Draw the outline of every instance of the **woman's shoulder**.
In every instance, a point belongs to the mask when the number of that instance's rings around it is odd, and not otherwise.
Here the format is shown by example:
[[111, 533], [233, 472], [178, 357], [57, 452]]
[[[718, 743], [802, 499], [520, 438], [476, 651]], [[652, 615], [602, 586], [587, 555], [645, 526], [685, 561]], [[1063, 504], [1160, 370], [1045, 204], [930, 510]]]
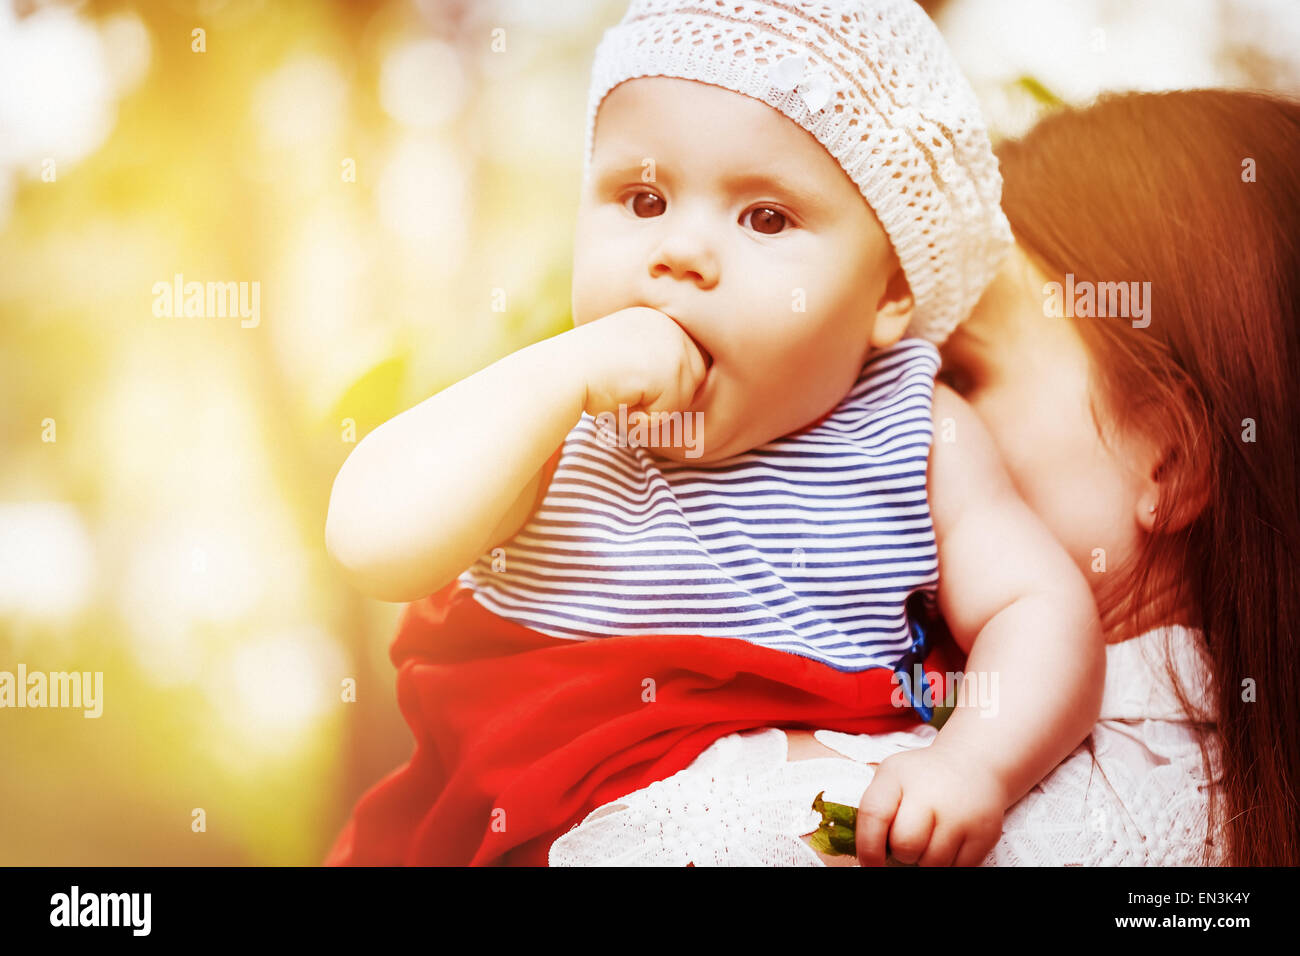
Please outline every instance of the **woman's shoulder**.
[[[1217, 711], [1211, 662], [1199, 629], [1173, 624], [1151, 630], [1137, 637], [1106, 645], [1107, 666], [1100, 720], [1158, 720], [1180, 722], [1213, 719]], [[1185, 711], [1175, 690], [1175, 679], [1193, 708], [1192, 715]]]
[[982, 865], [1107, 866], [1187, 866], [1223, 864], [1222, 841], [1216, 844], [1207, 840], [1211, 793], [1201, 768], [1199, 746], [1191, 736], [1175, 740], [1143, 728], [1122, 731], [1098, 723], [1091, 737], [1006, 813], [1001, 838]]
[[1221, 741], [1213, 728], [1181, 710], [1164, 661], [1169, 660], [1193, 706], [1204, 708], [1212, 701], [1212, 681], [1198, 630], [1172, 625], [1108, 647], [1106, 683], [1101, 717], [1087, 740], [1006, 814], [1002, 838], [985, 865], [1220, 865], [1225, 862], [1223, 841], [1208, 840], [1211, 795], [1221, 795]]

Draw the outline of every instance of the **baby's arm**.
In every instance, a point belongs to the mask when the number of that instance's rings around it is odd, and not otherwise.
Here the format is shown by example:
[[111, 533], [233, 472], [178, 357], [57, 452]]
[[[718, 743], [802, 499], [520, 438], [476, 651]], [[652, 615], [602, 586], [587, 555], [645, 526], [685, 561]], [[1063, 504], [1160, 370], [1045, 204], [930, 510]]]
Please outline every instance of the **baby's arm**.
[[596, 416], [623, 403], [653, 412], [684, 407], [704, 375], [704, 360], [687, 335], [668, 315], [639, 306], [616, 312], [515, 352], [394, 417], [364, 437], [342, 466], [333, 486], [325, 528], [326, 548], [356, 588], [374, 599], [396, 602], [416, 600], [443, 587], [486, 551], [515, 534], [532, 512], [543, 466], [585, 410]]
[[495, 526], [534, 490], [539, 470], [582, 412], [582, 387], [576, 370], [563, 360], [564, 344], [557, 336], [522, 349], [406, 410], [367, 434], [351, 453], [334, 480], [325, 529], [326, 547], [357, 590], [384, 601], [412, 601], [439, 589], [490, 547]]
[[[864, 865], [884, 863], [886, 836], [893, 855], [904, 863], [977, 865], [998, 840], [1003, 813], [1086, 739], [1099, 714], [1105, 669], [1105, 648], [1091, 591], [1076, 565], [1016, 492], [988, 432], [969, 406], [952, 389], [937, 383], [933, 408], [937, 434], [931, 450], [928, 488], [939, 553], [939, 606], [956, 641], [969, 655], [963, 672], [993, 691], [991, 707], [981, 708], [979, 699], [960, 700], [929, 747], [895, 755], [882, 762], [862, 801], [857, 827], [859, 856]], [[955, 427], [955, 441], [940, 440], [945, 418]]]

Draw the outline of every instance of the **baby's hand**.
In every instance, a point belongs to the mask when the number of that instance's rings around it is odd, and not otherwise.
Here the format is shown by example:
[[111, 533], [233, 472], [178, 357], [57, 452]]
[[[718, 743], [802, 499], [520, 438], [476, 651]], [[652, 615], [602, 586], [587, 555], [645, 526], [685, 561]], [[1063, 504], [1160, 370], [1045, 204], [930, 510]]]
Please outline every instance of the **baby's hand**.
[[604, 412], [617, 413], [620, 405], [625, 405], [629, 411], [653, 412], [684, 411], [689, 407], [707, 372], [705, 357], [687, 333], [669, 315], [648, 307], [633, 307], [610, 314], [571, 330], [580, 349], [578, 358], [586, 381], [585, 411], [594, 416]]
[[973, 756], [944, 748], [937, 741], [926, 748], [894, 754], [882, 761], [862, 798], [856, 820], [856, 845], [861, 866], [885, 865], [887, 850], [897, 862], [929, 866], [978, 866], [998, 841], [1007, 804], [999, 779]]

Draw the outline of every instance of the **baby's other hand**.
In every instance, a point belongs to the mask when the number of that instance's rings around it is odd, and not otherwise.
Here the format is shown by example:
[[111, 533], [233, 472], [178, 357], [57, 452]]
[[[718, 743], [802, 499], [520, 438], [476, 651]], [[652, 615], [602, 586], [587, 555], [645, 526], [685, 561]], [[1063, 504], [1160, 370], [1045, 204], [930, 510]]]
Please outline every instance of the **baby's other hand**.
[[586, 383], [585, 411], [594, 416], [606, 412], [617, 413], [621, 404], [630, 411], [653, 412], [686, 411], [707, 374], [708, 365], [704, 355], [691, 338], [669, 315], [648, 307], [634, 307], [615, 312], [577, 327], [571, 332], [579, 346], [579, 357]]
[[973, 756], [943, 747], [939, 741], [927, 747], [891, 755], [881, 762], [860, 803], [856, 824], [856, 845], [861, 866], [886, 865], [886, 851], [898, 862], [923, 866], [975, 866], [980, 864], [998, 841], [1007, 804], [1001, 782]]

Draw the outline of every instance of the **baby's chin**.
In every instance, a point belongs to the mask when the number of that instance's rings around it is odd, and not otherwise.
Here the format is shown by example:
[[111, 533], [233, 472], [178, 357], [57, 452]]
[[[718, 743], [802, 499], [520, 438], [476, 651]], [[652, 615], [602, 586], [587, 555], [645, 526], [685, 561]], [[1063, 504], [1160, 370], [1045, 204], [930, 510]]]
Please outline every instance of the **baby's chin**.
[[706, 442], [702, 414], [695, 412], [684, 412], [680, 416], [681, 427], [663, 435], [668, 443], [649, 442], [645, 447], [656, 457], [686, 464], [702, 464], [717, 460], [720, 456], [709, 453], [713, 450]]
[[680, 414], [680, 426], [652, 433], [647, 437], [666, 439], [662, 444], [651, 440], [646, 446], [654, 456], [688, 465], [711, 464], [738, 457], [780, 437], [779, 424], [768, 417], [771, 407], [766, 400], [758, 400], [754, 405], [737, 409], [732, 403], [735, 394], [716, 390], [716, 381], [712, 375], [686, 412]]
[[704, 424], [693, 433], [691, 443], [677, 442], [665, 445], [650, 445], [649, 450], [657, 457], [689, 465], [711, 464], [731, 459], [757, 447], [732, 431], [716, 426], [709, 428], [707, 417], [702, 417]]
[[[679, 433], [661, 432], [657, 437], [677, 438], [686, 437], [688, 442], [672, 441], [662, 444], [650, 443], [647, 448], [656, 456], [689, 465], [717, 463], [743, 455], [781, 436], [775, 433], [765, 438], [764, 431], [778, 428], [778, 424], [763, 417], [765, 406], [761, 403], [749, 410], [732, 408], [728, 402], [718, 403], [719, 396], [715, 394], [695, 403], [682, 415], [682, 429]], [[688, 418], [692, 431], [687, 430]]]

